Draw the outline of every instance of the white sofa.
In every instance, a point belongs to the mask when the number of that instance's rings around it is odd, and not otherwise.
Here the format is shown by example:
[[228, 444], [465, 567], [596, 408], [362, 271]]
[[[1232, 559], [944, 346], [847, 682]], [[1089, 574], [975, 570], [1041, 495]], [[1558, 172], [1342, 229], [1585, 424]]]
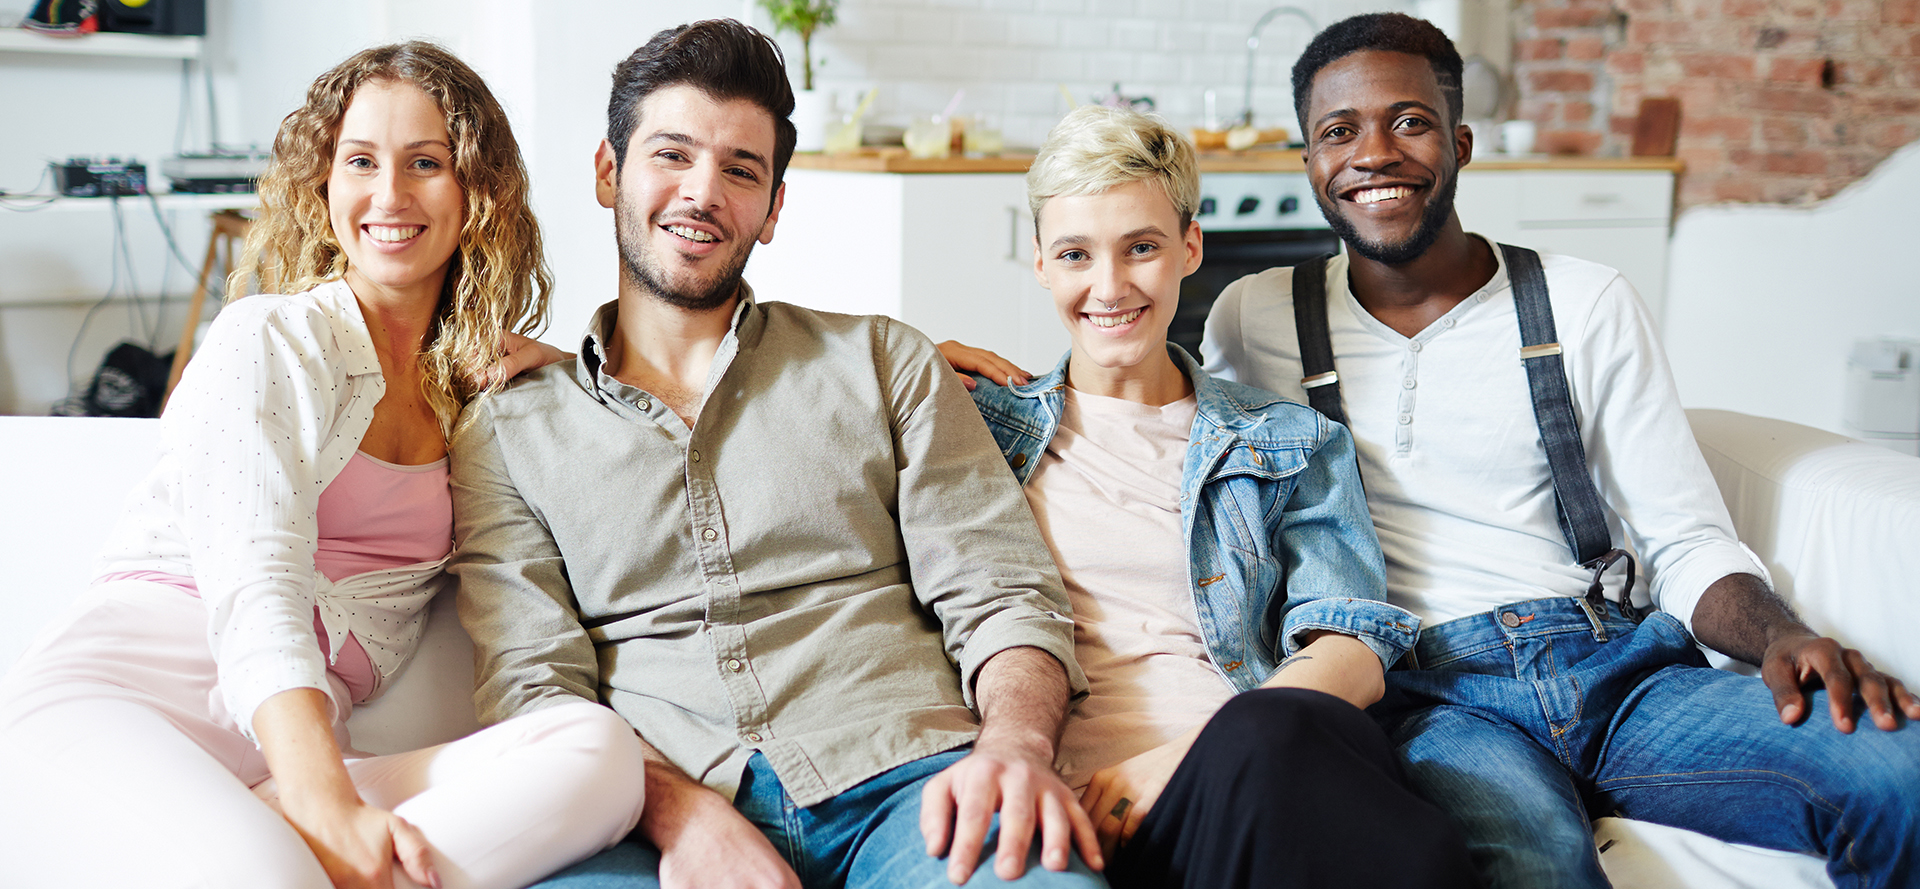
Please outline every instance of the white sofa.
[[[1920, 597], [1911, 593], [1920, 562], [1920, 460], [1806, 427], [1726, 411], [1690, 411], [1693, 428], [1744, 539], [1766, 562], [1778, 587], [1813, 626], [1867, 652], [1884, 670], [1920, 681], [1920, 649], [1911, 640], [1920, 623]], [[0, 671], [12, 666], [37, 630], [86, 582], [95, 544], [116, 516], [125, 493], [155, 460], [157, 422], [142, 420], [0, 417], [0, 562], [8, 572], [0, 594]], [[1595, 823], [1604, 865], [1620, 887], [1831, 887], [1820, 861], [1808, 856], [1733, 846], [1683, 831], [1607, 817]], [[421, 652], [383, 698], [355, 712], [349, 722], [356, 746], [373, 752], [392, 752], [449, 740], [473, 730], [471, 644], [454, 619], [449, 598], [435, 603]]]

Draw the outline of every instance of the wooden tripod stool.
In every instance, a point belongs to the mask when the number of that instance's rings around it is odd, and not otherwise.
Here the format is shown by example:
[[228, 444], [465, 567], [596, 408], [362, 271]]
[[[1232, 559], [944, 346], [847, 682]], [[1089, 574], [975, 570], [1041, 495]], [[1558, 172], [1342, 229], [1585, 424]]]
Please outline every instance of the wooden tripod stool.
[[212, 229], [206, 254], [196, 287], [190, 299], [183, 329], [175, 354], [166, 388], [166, 397], [170, 396], [181, 377], [193, 350], [195, 336], [220, 247], [225, 246], [225, 268], [231, 270], [235, 261], [235, 242], [243, 243], [252, 221], [236, 210], [229, 209], [211, 213]]

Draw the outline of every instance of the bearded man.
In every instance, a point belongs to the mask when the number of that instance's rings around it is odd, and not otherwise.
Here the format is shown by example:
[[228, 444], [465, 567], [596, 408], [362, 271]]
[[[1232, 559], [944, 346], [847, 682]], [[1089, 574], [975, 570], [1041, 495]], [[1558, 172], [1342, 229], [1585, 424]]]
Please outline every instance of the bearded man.
[[602, 702], [630, 721], [649, 749], [644, 815], [635, 836], [546, 885], [747, 887], [988, 885], [1101, 886], [1099, 847], [1085, 815], [1051, 766], [1066, 708], [1088, 686], [1075, 661], [1067, 598], [1021, 493], [967, 394], [923, 335], [887, 318], [830, 315], [757, 298], [740, 276], [754, 244], [772, 240], [784, 195], [782, 177], [794, 145], [793, 100], [777, 45], [746, 25], [721, 19], [660, 32], [616, 69], [606, 137], [596, 155], [598, 201], [614, 210], [621, 271], [618, 298], [597, 311], [575, 360], [548, 366], [475, 407], [451, 444], [461, 615], [476, 647], [483, 722], [583, 699]]

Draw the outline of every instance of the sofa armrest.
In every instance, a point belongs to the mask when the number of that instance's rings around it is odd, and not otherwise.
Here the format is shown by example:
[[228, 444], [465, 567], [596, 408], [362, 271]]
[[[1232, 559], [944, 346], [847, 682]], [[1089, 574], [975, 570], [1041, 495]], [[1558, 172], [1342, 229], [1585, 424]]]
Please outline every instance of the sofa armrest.
[[1799, 424], [1725, 411], [1696, 409], [1686, 412], [1702, 452], [1720, 488], [1741, 540], [1756, 552], [1772, 574], [1776, 588], [1810, 626], [1866, 653], [1882, 670], [1910, 681], [1920, 681], [1920, 649], [1913, 637], [1920, 620], [1920, 502], [1920, 459]]

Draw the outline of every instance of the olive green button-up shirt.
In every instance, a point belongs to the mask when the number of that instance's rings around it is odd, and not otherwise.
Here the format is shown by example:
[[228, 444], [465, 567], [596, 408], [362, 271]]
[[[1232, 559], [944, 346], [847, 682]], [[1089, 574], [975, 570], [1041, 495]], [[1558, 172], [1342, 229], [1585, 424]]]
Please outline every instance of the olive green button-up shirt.
[[1064, 664], [1076, 697], [1087, 687], [1074, 661], [1068, 600], [1017, 485], [963, 387], [924, 335], [886, 317], [825, 314], [782, 303], [755, 303], [749, 291], [714, 361], [706, 404], [691, 430], [659, 399], [615, 380], [602, 369], [618, 303], [600, 309], [576, 360], [548, 366], [478, 404], [451, 444], [460, 615], [476, 646], [477, 704], [486, 723], [581, 698], [605, 701], [677, 767], [731, 798], [750, 754], [763, 752], [796, 804], [813, 805], [898, 765], [971, 742], [978, 730], [970, 693], [977, 669], [997, 652], [1023, 645], [1045, 650]]

